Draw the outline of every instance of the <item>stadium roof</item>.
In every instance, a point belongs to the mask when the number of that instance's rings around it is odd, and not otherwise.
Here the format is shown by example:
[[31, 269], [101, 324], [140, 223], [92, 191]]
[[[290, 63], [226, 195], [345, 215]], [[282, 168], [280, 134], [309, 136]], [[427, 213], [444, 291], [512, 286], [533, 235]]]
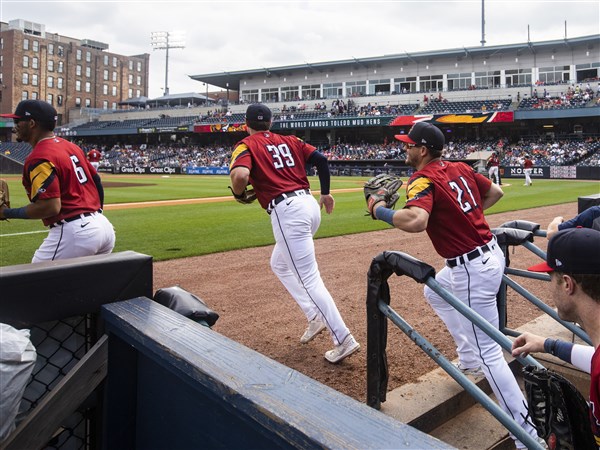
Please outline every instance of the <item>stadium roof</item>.
[[225, 89], [239, 90], [241, 80], [253, 75], [262, 75], [267, 77], [276, 76], [283, 76], [284, 72], [305, 69], [322, 72], [328, 69], [351, 65], [356, 66], [374, 64], [389, 61], [409, 61], [414, 62], [433, 57], [460, 55], [467, 56], [492, 56], [508, 52], [521, 51], [527, 51], [534, 53], [539, 49], [546, 47], [571, 47], [578, 44], [596, 41], [597, 44], [600, 39], [600, 35], [590, 35], [575, 38], [494, 46], [465, 47], [453, 49], [394, 54], [381, 56], [332, 61], [275, 67], [228, 72], [224, 72], [194, 75], [190, 75], [191, 79]]
[[192, 93], [173, 94], [160, 96], [152, 99], [148, 99], [147, 104], [165, 105], [167, 104], [172, 106], [175, 105], [186, 105], [189, 103], [194, 103], [198, 104], [207, 102], [208, 98], [204, 95], [192, 92]]

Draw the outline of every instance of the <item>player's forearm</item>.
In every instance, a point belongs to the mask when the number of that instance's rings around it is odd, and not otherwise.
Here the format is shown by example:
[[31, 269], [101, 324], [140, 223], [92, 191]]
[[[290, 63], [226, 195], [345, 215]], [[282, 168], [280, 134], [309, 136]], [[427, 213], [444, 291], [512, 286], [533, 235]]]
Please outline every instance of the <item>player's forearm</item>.
[[559, 226], [562, 222], [563, 224], [564, 218], [561, 216], [556, 216], [550, 223], [547, 228], [547, 238], [549, 239], [555, 234], [559, 231]]
[[2, 212], [2, 217], [10, 219], [12, 218], [17, 219], [44, 219], [59, 214], [61, 207], [61, 202], [60, 198], [55, 198], [51, 199], [39, 200], [20, 208], [5, 208]]
[[389, 218], [385, 219], [384, 216], [390, 216], [390, 211], [393, 211], [393, 216], [391, 216], [391, 224], [396, 228], [409, 232], [415, 233], [424, 231], [427, 226], [429, 214], [424, 210], [420, 208], [405, 208], [400, 210], [394, 211], [381, 206], [375, 209], [375, 216], [379, 219], [390, 223]]
[[483, 210], [486, 210], [492, 206], [496, 203], [503, 197], [504, 193], [500, 187], [496, 184], [492, 184], [487, 192], [484, 197], [483, 202]]
[[241, 195], [245, 190], [249, 180], [249, 172], [247, 168], [243, 167], [239, 167], [232, 170], [230, 174], [231, 184], [232, 182], [232, 188], [233, 192], [237, 195]]

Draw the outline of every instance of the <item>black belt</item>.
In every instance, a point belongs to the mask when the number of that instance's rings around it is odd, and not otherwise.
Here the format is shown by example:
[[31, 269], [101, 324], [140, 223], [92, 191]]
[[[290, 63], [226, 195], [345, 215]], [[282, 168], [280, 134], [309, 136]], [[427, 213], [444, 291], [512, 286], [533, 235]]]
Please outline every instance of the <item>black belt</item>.
[[268, 204], [267, 211], [270, 215], [271, 210], [280, 203], [286, 199], [290, 197], [305, 195], [307, 194], [310, 195], [310, 189], [300, 189], [302, 190], [293, 191], [285, 193], [280, 194], [279, 196], [275, 198]]
[[102, 213], [102, 209], [99, 209], [99, 210], [91, 212], [82, 213], [68, 218], [63, 219], [53, 224], [49, 225], [49, 228], [53, 228], [66, 223], [72, 222], [76, 220], [82, 219], [84, 217], [88, 217], [93, 215], [97, 213]]
[[494, 244], [491, 247], [486, 244], [464, 255], [451, 259], [446, 260], [447, 265], [451, 268], [455, 267], [458, 265], [463, 265], [467, 260], [471, 261], [479, 257], [484, 253], [489, 252], [494, 248]]

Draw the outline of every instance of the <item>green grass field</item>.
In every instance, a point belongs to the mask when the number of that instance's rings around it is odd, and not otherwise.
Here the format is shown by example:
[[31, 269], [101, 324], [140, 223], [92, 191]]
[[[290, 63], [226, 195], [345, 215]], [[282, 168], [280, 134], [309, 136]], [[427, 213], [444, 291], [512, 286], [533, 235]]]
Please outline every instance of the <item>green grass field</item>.
[[[115, 227], [117, 236], [115, 251], [131, 250], [150, 255], [157, 261], [274, 244], [269, 217], [257, 204], [241, 205], [233, 200], [228, 189], [229, 180], [228, 176], [157, 176], [103, 175], [105, 190], [105, 213]], [[505, 197], [486, 213], [490, 214], [564, 203], [576, 202], [579, 196], [600, 193], [600, 186], [598, 182], [538, 180], [530, 187], [524, 187], [522, 179], [504, 180], [511, 186], [504, 186]], [[323, 219], [317, 238], [366, 232], [388, 228], [386, 224], [366, 217], [362, 186], [366, 178], [352, 177], [332, 177], [332, 187], [336, 200], [336, 209], [332, 215], [323, 214]], [[48, 233], [39, 220], [0, 221], [0, 266], [29, 263], [34, 252]], [[116, 209], [113, 204], [201, 198], [224, 197], [221, 201], [207, 203], [168, 205], [127, 209]], [[10, 188], [12, 207], [19, 207], [26, 204], [27, 198], [17, 176], [7, 178]], [[313, 177], [311, 183], [316, 191], [319, 185], [318, 178]], [[334, 192], [339, 189], [356, 189], [350, 192]]]

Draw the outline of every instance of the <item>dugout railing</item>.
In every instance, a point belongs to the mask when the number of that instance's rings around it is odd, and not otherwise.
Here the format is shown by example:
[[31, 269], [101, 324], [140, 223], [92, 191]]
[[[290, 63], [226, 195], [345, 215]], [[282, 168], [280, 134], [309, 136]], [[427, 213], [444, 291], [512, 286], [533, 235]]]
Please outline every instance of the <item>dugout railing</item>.
[[[498, 297], [498, 305], [500, 313], [500, 329], [496, 328], [443, 287], [435, 279], [435, 268], [403, 252], [385, 251], [374, 258], [368, 272], [367, 307], [367, 405], [379, 410], [382, 402], [386, 401], [388, 378], [388, 363], [386, 353], [388, 319], [404, 333], [517, 438], [531, 449], [541, 449], [540, 444], [528, 434], [481, 389], [457, 368], [434, 346], [390, 306], [391, 295], [388, 280], [391, 275], [407, 276], [420, 283], [427, 285], [458, 311], [493, 339], [507, 352], [511, 352], [512, 342], [506, 334], [515, 335], [519, 333], [506, 327], [506, 290], [511, 287], [578, 336], [589, 343], [589, 338], [582, 329], [575, 325], [561, 320], [554, 311], [510, 278], [507, 274], [515, 274], [549, 281], [549, 276], [530, 273], [509, 267], [509, 247], [521, 245], [543, 258], [546, 253], [533, 244], [534, 236], [546, 236], [545, 232], [540, 230], [538, 225], [528, 222], [520, 221], [505, 224], [499, 228], [492, 230], [507, 260], [507, 266]], [[522, 366], [533, 365], [539, 367], [544, 367], [532, 357], [528, 356], [515, 358]], [[510, 228], [511, 225], [522, 228]]]

